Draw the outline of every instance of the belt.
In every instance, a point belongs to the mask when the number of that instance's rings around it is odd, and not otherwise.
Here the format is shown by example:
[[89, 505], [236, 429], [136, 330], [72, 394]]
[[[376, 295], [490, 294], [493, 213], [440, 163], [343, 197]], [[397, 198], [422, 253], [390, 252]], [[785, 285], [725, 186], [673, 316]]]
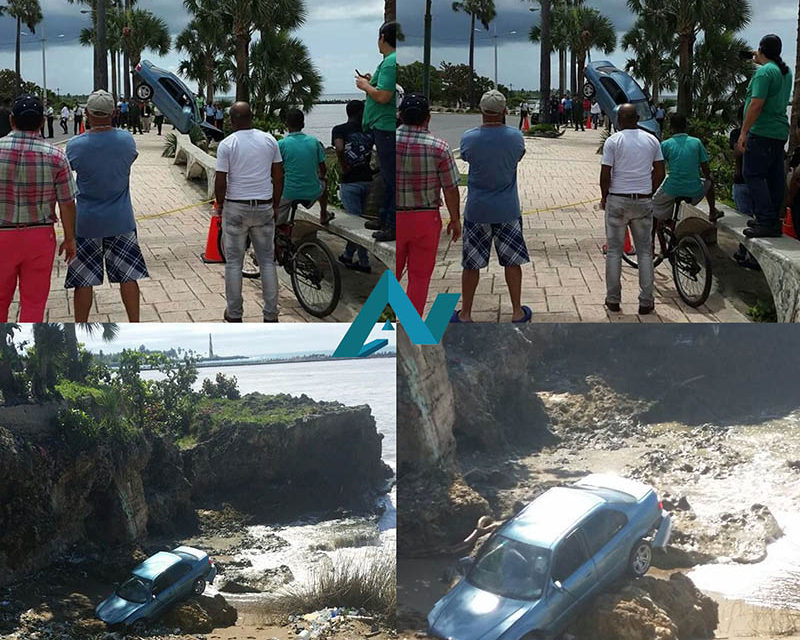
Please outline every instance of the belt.
[[19, 230], [31, 228], [49, 227], [53, 227], [55, 223], [49, 222], [45, 222], [41, 223], [26, 224], [8, 225], [0, 225], [0, 231], [7, 230]]
[[266, 200], [255, 200], [257, 199], [249, 200], [238, 200], [230, 199], [226, 198], [226, 202], [241, 204], [252, 206], [260, 206], [270, 204], [274, 201], [272, 199]]
[[609, 193], [610, 196], [620, 197], [623, 198], [635, 200], [651, 199], [653, 194], [627, 194]]
[[396, 210], [401, 212], [405, 211], [406, 212], [415, 212], [436, 211], [440, 211], [439, 207], [433, 208], [425, 207], [413, 208], [397, 208]]

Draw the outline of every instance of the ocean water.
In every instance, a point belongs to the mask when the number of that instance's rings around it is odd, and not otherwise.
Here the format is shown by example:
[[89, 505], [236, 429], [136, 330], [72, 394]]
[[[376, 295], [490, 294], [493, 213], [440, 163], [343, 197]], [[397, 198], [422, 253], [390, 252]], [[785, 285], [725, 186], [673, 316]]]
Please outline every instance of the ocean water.
[[[347, 122], [346, 108], [346, 104], [316, 104], [310, 112], [306, 114], [306, 126], [304, 130], [307, 134], [316, 137], [326, 146], [331, 146], [331, 135], [333, 126]], [[363, 99], [364, 94], [349, 96], [342, 96], [342, 99]], [[330, 99], [334, 99], [339, 98], [331, 96]]]

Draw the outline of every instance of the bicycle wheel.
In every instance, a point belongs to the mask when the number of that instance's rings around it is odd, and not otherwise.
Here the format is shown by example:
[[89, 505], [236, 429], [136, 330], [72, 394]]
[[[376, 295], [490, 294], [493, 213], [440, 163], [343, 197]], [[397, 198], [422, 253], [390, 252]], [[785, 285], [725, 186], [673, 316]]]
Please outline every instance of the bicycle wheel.
[[[654, 237], [658, 244], [654, 246], [654, 268], [658, 267], [667, 257], [669, 249], [671, 236], [671, 232], [668, 227], [659, 226]], [[638, 269], [638, 263], [636, 254], [630, 256], [623, 252], [622, 258], [627, 264], [635, 269]], [[655, 252], [656, 246], [658, 247], [658, 253]]]
[[341, 295], [341, 276], [334, 256], [325, 243], [314, 238], [302, 242], [297, 249], [291, 262], [291, 279], [294, 292], [302, 307], [313, 316], [320, 318], [330, 315], [338, 305]]
[[673, 276], [677, 291], [686, 304], [693, 308], [698, 307], [705, 303], [710, 294], [712, 283], [712, 262], [709, 250], [700, 235], [693, 234], [684, 237], [679, 241], [675, 251], [672, 264], [673, 268]]

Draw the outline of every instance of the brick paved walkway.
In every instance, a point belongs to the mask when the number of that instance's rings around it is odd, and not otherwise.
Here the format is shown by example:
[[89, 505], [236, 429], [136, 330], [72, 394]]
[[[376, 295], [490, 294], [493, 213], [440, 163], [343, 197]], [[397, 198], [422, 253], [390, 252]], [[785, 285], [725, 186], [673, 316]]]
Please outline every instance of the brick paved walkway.
[[[532, 262], [523, 269], [523, 303], [531, 306], [536, 322], [741, 322], [749, 320], [715, 289], [705, 306], [698, 309], [690, 309], [679, 299], [668, 264], [656, 269], [656, 314], [638, 317], [638, 277], [636, 271], [628, 267], [623, 269], [623, 296], [622, 313], [609, 313], [603, 305], [605, 297], [605, 259], [601, 249], [605, 241], [603, 211], [599, 210], [599, 188], [600, 158], [596, 153], [601, 143], [600, 131], [582, 132], [569, 131], [560, 139], [526, 139], [527, 152], [519, 170], [519, 187], [523, 210], [523, 227]], [[473, 311], [473, 320], [489, 322], [511, 321], [511, 308], [503, 273], [493, 252], [490, 267], [482, 271]], [[429, 305], [439, 292], [460, 292], [462, 242], [452, 243], [443, 231], [437, 264], [428, 301]], [[459, 167], [465, 174], [468, 166], [459, 160]], [[462, 188], [462, 208], [467, 189]]]
[[[224, 287], [224, 264], [205, 265], [200, 258], [205, 248], [212, 206], [206, 205], [171, 215], [138, 221], [138, 233], [151, 278], [140, 282], [142, 294], [141, 318], [142, 322], [220, 322], [225, 308]], [[174, 166], [171, 159], [161, 157], [164, 139], [152, 134], [135, 136], [140, 155], [134, 166], [132, 178], [132, 198], [137, 217], [145, 217], [207, 200], [205, 188], [184, 179], [183, 167]], [[372, 276], [341, 269], [343, 281], [343, 298], [335, 312], [325, 320], [348, 323], [356, 316], [384, 268], [374, 259]], [[52, 276], [52, 286], [45, 321], [60, 322], [73, 320], [72, 294], [63, 288], [67, 265], [57, 259]], [[95, 289], [95, 300], [90, 321], [127, 321], [117, 286], [106, 284]], [[292, 291], [288, 276], [279, 269], [281, 322], [319, 321], [301, 308]], [[245, 279], [244, 283], [245, 321], [262, 321], [260, 281]], [[336, 237], [322, 233], [322, 237], [336, 255], [341, 254], [345, 244]], [[16, 318], [16, 302], [11, 309], [11, 319]]]

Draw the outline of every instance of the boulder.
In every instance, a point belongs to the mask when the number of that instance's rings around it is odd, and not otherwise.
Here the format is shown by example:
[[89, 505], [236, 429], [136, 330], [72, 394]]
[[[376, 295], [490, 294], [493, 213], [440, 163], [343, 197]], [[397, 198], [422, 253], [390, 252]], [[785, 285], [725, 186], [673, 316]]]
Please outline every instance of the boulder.
[[267, 592], [273, 591], [293, 581], [294, 577], [290, 568], [285, 565], [261, 571], [249, 570], [230, 571], [222, 576], [218, 587], [219, 591], [230, 593], [244, 593]]
[[647, 576], [598, 597], [587, 612], [583, 614], [570, 631], [581, 640], [668, 640], [712, 638], [719, 621], [717, 603], [697, 589], [689, 578], [680, 573], [673, 573], [667, 581]]
[[227, 603], [223, 596], [218, 594], [212, 598], [207, 596], [193, 597], [184, 602], [180, 603], [165, 614], [160, 622], [169, 628], [176, 628], [187, 633], [208, 633], [217, 628], [233, 626], [236, 622], [238, 615], [236, 609]]

